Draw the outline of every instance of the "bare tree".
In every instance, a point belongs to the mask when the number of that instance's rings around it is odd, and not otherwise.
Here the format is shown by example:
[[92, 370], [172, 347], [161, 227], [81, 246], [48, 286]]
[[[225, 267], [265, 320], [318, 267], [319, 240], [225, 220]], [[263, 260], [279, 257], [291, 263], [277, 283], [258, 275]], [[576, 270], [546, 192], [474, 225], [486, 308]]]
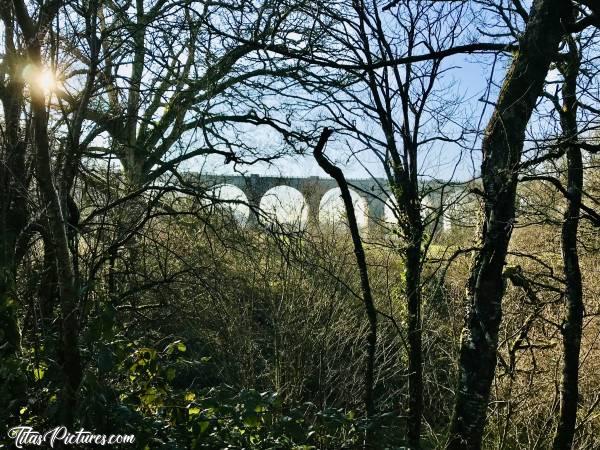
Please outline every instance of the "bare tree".
[[[575, 144], [566, 144], [567, 168], [567, 202], [561, 236], [566, 289], [567, 313], [563, 325], [563, 361], [559, 422], [554, 439], [554, 450], [566, 450], [572, 447], [578, 404], [579, 354], [580, 350], [584, 307], [583, 303], [582, 280], [577, 247], [577, 238], [583, 186], [583, 162], [580, 148]], [[559, 67], [564, 79], [562, 90], [563, 105], [560, 114], [564, 140], [568, 141], [578, 137], [577, 114], [577, 79], [579, 72], [579, 52], [573, 37], [568, 37], [567, 44], [569, 49], [567, 58]]]
[[[357, 266], [359, 270], [363, 300], [369, 323], [369, 333], [367, 339], [367, 365], [365, 375], [365, 402], [367, 419], [372, 419], [375, 411], [375, 400], [373, 396], [375, 361], [377, 338], [377, 315], [369, 281], [368, 267], [357, 221], [355, 214], [353, 202], [349, 187], [342, 170], [331, 163], [323, 154], [324, 147], [332, 131], [325, 127], [314, 151], [314, 156], [320, 166], [337, 182], [340, 189], [346, 212], [354, 249]], [[372, 431], [373, 425], [369, 423], [364, 447], [369, 448], [374, 444]]]
[[[560, 326], [563, 341], [558, 424], [554, 436], [554, 449], [567, 449], [573, 446], [579, 400], [579, 381], [581, 341], [583, 332], [584, 310], [584, 298], [582, 276], [579, 258], [579, 231], [580, 219], [584, 213], [593, 223], [597, 222], [598, 213], [583, 201], [584, 195], [591, 198], [584, 188], [584, 176], [586, 169], [582, 149], [596, 152], [598, 148], [586, 142], [589, 126], [581, 115], [582, 110], [590, 112], [586, 101], [590, 93], [590, 86], [584, 80], [594, 73], [594, 68], [582, 67], [583, 53], [594, 52], [593, 46], [588, 48], [590, 40], [584, 37], [580, 39], [569, 34], [565, 39], [566, 52], [560, 53], [557, 57], [556, 68], [563, 78], [559, 93], [553, 94], [547, 91], [543, 94], [552, 102], [560, 123], [561, 136], [550, 145], [551, 149], [540, 155], [524, 162], [521, 166], [528, 167], [543, 164], [541, 173], [533, 173], [520, 178], [524, 181], [550, 183], [550, 187], [556, 189], [566, 203], [560, 224], [564, 280], [565, 315]], [[558, 177], [552, 176], [553, 172], [557, 173]], [[586, 77], [580, 77], [585, 71]], [[564, 178], [565, 186], [560, 178]]]
[[[87, 149], [86, 157], [100, 158], [109, 153], [117, 156], [133, 186], [139, 187], [177, 169], [181, 164], [194, 158], [214, 157], [223, 158], [226, 164], [251, 164], [271, 161], [283, 154], [302, 147], [307, 140], [291, 126], [292, 111], [282, 102], [280, 109], [269, 105], [272, 87], [269, 80], [278, 80], [278, 90], [293, 87], [297, 66], [282, 59], [276, 60], [262, 53], [257, 42], [268, 37], [291, 32], [286, 17], [294, 14], [294, 7], [275, 0], [259, 7], [251, 4], [235, 5], [169, 1], [137, 2], [128, 7], [115, 2], [102, 2], [98, 9], [97, 20], [100, 31], [100, 43], [98, 88], [94, 100], [82, 108], [82, 116], [101, 139]], [[254, 130], [267, 130], [281, 136], [282, 144], [259, 148], [251, 141], [241, 138]], [[94, 62], [75, 48], [71, 53], [75, 64], [84, 68]], [[78, 98], [65, 92], [64, 99], [74, 111], [81, 105]], [[240, 43], [231, 27], [241, 36], [248, 37], [249, 43]], [[65, 45], [65, 53], [69, 55], [70, 47]]]
[[[16, 273], [19, 262], [16, 249], [19, 237], [25, 228], [28, 220], [27, 195], [29, 183], [27, 164], [27, 135], [22, 128], [22, 117], [24, 106], [24, 86], [20, 72], [24, 59], [21, 54], [20, 43], [16, 35], [14, 14], [11, 2], [3, 2], [0, 6], [0, 16], [4, 30], [4, 39], [0, 64], [0, 98], [3, 109], [0, 139], [0, 319], [3, 324], [3, 332], [0, 341], [0, 358], [6, 363], [0, 377], [0, 400], [7, 406], [3, 411], [3, 418], [15, 410], [16, 404], [13, 400], [23, 392], [23, 380], [18, 379], [18, 371], [8, 369], [11, 365], [15, 368], [16, 354], [20, 348], [20, 335], [17, 319], [15, 291]], [[8, 420], [0, 420], [4, 424]]]
[[[321, 68], [305, 81], [307, 85], [325, 93], [316, 105], [325, 112], [322, 117], [335, 123], [336, 130], [347, 139], [352, 159], [370, 171], [374, 167], [364, 163], [365, 155], [373, 155], [386, 179], [380, 184], [381, 201], [386, 203], [395, 217], [397, 223], [383, 225], [392, 228], [400, 240], [399, 251], [403, 260], [402, 277], [405, 282], [403, 289], [407, 307], [408, 403], [408, 445], [412, 448], [420, 448], [423, 408], [422, 294], [424, 281], [422, 275], [429, 247], [439, 229], [444, 207], [428, 208], [423, 199], [433, 192], [445, 201], [450, 180], [446, 182], [428, 183], [432, 178], [421, 165], [423, 159], [427, 165], [426, 154], [439, 158], [434, 146], [447, 143], [460, 150], [468, 135], [468, 130], [457, 130], [458, 119], [451, 117], [460, 107], [460, 102], [449, 95], [449, 86], [443, 82], [443, 76], [449, 69], [444, 65], [445, 57], [467, 51], [468, 44], [462, 45], [462, 26], [466, 8], [461, 4], [434, 4], [427, 1], [386, 3], [357, 1], [348, 10], [340, 11], [333, 8], [325, 13], [338, 24], [329, 28], [331, 60], [335, 59], [334, 52], [346, 54], [344, 64], [330, 66], [325, 62], [311, 61]], [[474, 49], [492, 52], [511, 48], [512, 42], [487, 47], [471, 43]], [[336, 79], [335, 70], [341, 69], [341, 74]]]
[[[48, 219], [50, 242], [55, 259], [61, 309], [62, 333], [62, 362], [64, 377], [64, 388], [62, 392], [63, 419], [68, 426], [73, 423], [78, 390], [82, 375], [82, 370], [78, 345], [78, 293], [67, 236], [67, 220], [65, 204], [55, 184], [51, 158], [51, 145], [48, 135], [48, 113], [46, 109], [46, 94], [41, 83], [31, 82], [29, 86], [32, 116], [31, 129], [33, 136], [32, 144], [35, 161], [35, 173], [46, 215]], [[27, 56], [35, 71], [43, 71], [42, 46], [49, 26], [56, 16], [61, 3], [57, 1], [45, 3], [39, 10], [37, 17], [30, 16], [26, 4], [19, 0], [15, 0], [13, 4], [15, 14], [23, 39], [26, 43]]]
[[514, 58], [505, 78], [491, 118], [486, 129], [482, 144], [483, 158], [481, 174], [484, 189], [485, 215], [481, 238], [482, 248], [476, 254], [467, 288], [468, 310], [461, 339], [458, 381], [448, 449], [480, 449], [486, 418], [486, 412], [496, 365], [499, 327], [502, 313], [501, 305], [504, 289], [502, 276], [509, 242], [515, 219], [515, 200], [519, 166], [526, 127], [542, 90], [551, 63], [555, 57], [564, 32], [560, 21], [573, 17], [566, 2], [550, 0], [535, 0], [529, 14], [526, 29], [520, 41], [519, 50]]

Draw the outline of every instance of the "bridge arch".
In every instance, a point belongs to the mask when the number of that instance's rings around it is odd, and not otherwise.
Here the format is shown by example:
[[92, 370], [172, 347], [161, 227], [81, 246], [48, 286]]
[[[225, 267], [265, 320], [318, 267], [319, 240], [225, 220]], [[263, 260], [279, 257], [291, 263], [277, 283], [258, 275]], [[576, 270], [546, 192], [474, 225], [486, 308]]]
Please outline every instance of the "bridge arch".
[[[341, 190], [338, 188], [333, 188], [324, 193], [320, 201], [319, 208], [319, 223], [332, 225], [333, 224], [346, 221], [346, 215], [344, 203], [341, 197]], [[368, 201], [355, 191], [350, 188], [350, 192], [357, 221], [359, 228], [366, 229], [368, 226]]]
[[390, 200], [384, 205], [383, 222], [388, 226], [396, 226], [399, 222], [397, 214], [397, 209], [394, 203]]
[[250, 213], [250, 209], [248, 205], [248, 198], [245, 192], [239, 187], [232, 184], [223, 183], [215, 186], [210, 189], [209, 194], [211, 198], [210, 202], [220, 211], [230, 214], [239, 225], [245, 225], [248, 221]]
[[271, 188], [263, 194], [260, 200], [260, 210], [265, 212], [274, 222], [287, 225], [291, 225], [305, 227], [308, 221], [309, 210], [307, 202], [303, 194], [296, 188], [286, 185], [280, 185]]

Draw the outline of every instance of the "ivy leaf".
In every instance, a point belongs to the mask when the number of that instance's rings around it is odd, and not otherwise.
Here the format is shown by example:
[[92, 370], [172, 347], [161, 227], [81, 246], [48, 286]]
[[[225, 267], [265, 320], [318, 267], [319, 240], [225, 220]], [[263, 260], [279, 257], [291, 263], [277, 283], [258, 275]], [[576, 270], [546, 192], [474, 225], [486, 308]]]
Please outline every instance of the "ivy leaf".
[[208, 421], [200, 421], [199, 424], [200, 429], [200, 433], [202, 434], [209, 428], [210, 422]]
[[158, 392], [156, 388], [152, 387], [151, 387], [146, 390], [144, 394], [140, 396], [140, 400], [145, 404], [149, 405], [153, 404], [156, 400], [158, 396]]
[[46, 371], [47, 367], [44, 363], [40, 363], [37, 367], [34, 367], [33, 372], [34, 377], [36, 381], [42, 380], [44, 376]]
[[244, 417], [243, 421], [244, 425], [248, 426], [249, 427], [256, 427], [259, 425], [260, 421], [258, 416], [254, 414], [251, 414]]

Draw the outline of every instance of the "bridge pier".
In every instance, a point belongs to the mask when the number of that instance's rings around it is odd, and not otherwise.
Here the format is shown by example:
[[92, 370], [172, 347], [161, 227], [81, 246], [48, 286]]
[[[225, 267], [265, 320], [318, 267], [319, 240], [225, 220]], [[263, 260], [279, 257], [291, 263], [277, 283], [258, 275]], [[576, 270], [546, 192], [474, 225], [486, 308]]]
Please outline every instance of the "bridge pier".
[[244, 182], [244, 186], [240, 187], [246, 196], [250, 210], [247, 222], [248, 226], [259, 226], [260, 204], [263, 197], [271, 187], [269, 184], [264, 182], [259, 175], [251, 174], [250, 177], [243, 177]]
[[380, 198], [373, 196], [366, 196], [367, 208], [367, 217], [368, 223], [367, 228], [370, 230], [375, 230], [383, 222], [385, 214], [385, 204]]
[[320, 203], [325, 193], [332, 188], [330, 184], [324, 185], [319, 177], [310, 177], [298, 185], [298, 190], [303, 196], [305, 201], [305, 205], [308, 209], [307, 228], [316, 228], [319, 224]]

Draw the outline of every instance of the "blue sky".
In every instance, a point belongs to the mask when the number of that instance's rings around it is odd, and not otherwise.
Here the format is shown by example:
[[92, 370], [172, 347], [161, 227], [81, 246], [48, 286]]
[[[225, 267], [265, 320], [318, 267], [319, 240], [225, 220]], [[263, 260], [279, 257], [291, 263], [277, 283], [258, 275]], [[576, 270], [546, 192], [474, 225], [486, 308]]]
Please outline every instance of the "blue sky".
[[[447, 59], [446, 64], [454, 68], [446, 75], [447, 82], [453, 81], [452, 94], [461, 96], [464, 100], [462, 107], [474, 124], [480, 123], [480, 130], [486, 126], [492, 108], [480, 99], [486, 94], [493, 58], [490, 54], [489, 55], [459, 56]], [[444, 179], [470, 179], [478, 172], [480, 161], [480, 147], [478, 142], [471, 144], [472, 152], [462, 150], [455, 144], [440, 142], [427, 152], [423, 152], [420, 165], [424, 175]], [[287, 176], [315, 176], [328, 177], [316, 163], [310, 154], [306, 156], [284, 157], [269, 165], [238, 166], [236, 169], [248, 174]], [[340, 143], [335, 141], [335, 134], [326, 151], [328, 156], [344, 167], [347, 178], [370, 178], [369, 172], [381, 178], [384, 174], [380, 162], [368, 153], [362, 153], [359, 162], [355, 159], [348, 161], [348, 153]], [[189, 166], [195, 169], [211, 173], [233, 173], [233, 166], [224, 166], [222, 157], [196, 160]], [[498, 61], [494, 71], [494, 79], [504, 76], [505, 67]], [[266, 134], [258, 137], [267, 143], [271, 136]], [[489, 100], [493, 102], [497, 93], [492, 89]]]

